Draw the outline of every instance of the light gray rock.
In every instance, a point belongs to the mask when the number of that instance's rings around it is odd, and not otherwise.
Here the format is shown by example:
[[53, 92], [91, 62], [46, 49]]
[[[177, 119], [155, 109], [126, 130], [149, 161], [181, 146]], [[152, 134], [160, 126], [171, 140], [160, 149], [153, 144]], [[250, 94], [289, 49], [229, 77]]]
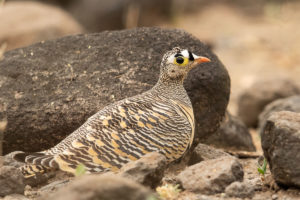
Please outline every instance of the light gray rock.
[[232, 157], [229, 154], [219, 149], [217, 149], [208, 145], [200, 143], [195, 147], [195, 148], [191, 154], [191, 156], [188, 163], [189, 165], [193, 165], [202, 161], [208, 160], [215, 159], [226, 156]]
[[189, 74], [184, 84], [193, 105], [196, 123], [195, 144], [217, 130], [226, 110], [230, 92], [230, 79], [227, 71], [217, 57], [209, 48], [194, 37], [182, 30], [153, 28], [139, 28], [129, 30], [115, 31], [81, 35], [75, 35], [61, 38], [6, 52], [0, 65], [0, 105], [7, 105], [6, 113], [8, 124], [4, 134], [4, 142], [3, 146], [5, 154], [17, 150], [32, 152], [38, 151], [52, 147], [80, 126], [92, 115], [107, 105], [124, 98], [138, 94], [151, 88], [158, 80], [161, 59], [164, 53], [176, 46], [186, 48], [195, 53], [209, 58], [213, 61], [194, 68]]
[[272, 175], [276, 182], [283, 185], [300, 187], [300, 146], [300, 113], [296, 113], [288, 111], [273, 112], [267, 120], [263, 129], [261, 137], [262, 141], [262, 147], [266, 158], [269, 164]]
[[24, 192], [25, 185], [23, 176], [20, 170], [12, 166], [3, 166], [1, 167], [0, 168], [0, 196], [4, 196], [12, 194], [23, 194]]
[[226, 195], [230, 197], [247, 198], [251, 199], [254, 195], [254, 188], [246, 182], [239, 182], [237, 181], [230, 184], [230, 185], [226, 187], [225, 191]]
[[207, 195], [224, 192], [225, 188], [230, 184], [235, 181], [242, 181], [244, 174], [242, 166], [237, 159], [230, 157], [221, 157], [221, 158], [203, 161], [197, 164], [188, 167], [177, 176], [178, 180], [181, 184], [183, 188], [192, 192], [204, 194], [209, 194]]
[[277, 99], [283, 98], [295, 95], [300, 94], [300, 88], [294, 83], [289, 80], [283, 79], [274, 79], [271, 80], [258, 81], [251, 86], [247, 89], [239, 96], [238, 103], [238, 115], [242, 120], [248, 127], [256, 127], [258, 123], [258, 119], [259, 115], [263, 110], [266, 105]]
[[259, 116], [259, 131], [261, 135], [262, 129], [265, 125], [266, 121], [270, 116], [273, 112], [286, 111], [288, 111], [300, 113], [300, 95], [297, 95], [293, 96], [281, 99], [274, 101], [267, 105], [263, 111]]
[[105, 174], [103, 175], [86, 175], [78, 178], [73, 181], [67, 186], [60, 189], [56, 192], [50, 195], [43, 196], [41, 199], [46, 200], [63, 200], [67, 199], [78, 200], [92, 200], [96, 199], [107, 200], [117, 199], [128, 200], [146, 200], [150, 198], [153, 194], [150, 190], [130, 180], [121, 177], [116, 175], [111, 175]]
[[147, 154], [136, 161], [129, 162], [129, 163], [123, 166], [120, 170], [119, 175], [128, 179], [130, 179], [138, 183], [148, 186], [152, 188], [156, 188], [161, 181], [163, 177], [165, 169], [166, 169], [167, 163], [166, 157], [159, 153], [155, 152]]

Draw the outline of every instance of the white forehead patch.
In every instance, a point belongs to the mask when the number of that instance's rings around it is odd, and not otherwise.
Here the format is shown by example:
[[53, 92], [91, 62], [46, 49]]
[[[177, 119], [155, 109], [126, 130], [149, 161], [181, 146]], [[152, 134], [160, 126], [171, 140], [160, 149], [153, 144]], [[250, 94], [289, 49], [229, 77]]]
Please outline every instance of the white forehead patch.
[[187, 50], [183, 50], [182, 52], [181, 50], [181, 53], [184, 57], [189, 58], [189, 54]]

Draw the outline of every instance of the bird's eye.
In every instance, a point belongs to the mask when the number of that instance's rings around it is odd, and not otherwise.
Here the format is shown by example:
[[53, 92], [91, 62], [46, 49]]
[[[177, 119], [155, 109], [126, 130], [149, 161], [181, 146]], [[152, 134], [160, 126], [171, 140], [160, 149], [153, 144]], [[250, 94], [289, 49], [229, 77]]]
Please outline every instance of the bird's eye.
[[184, 62], [184, 58], [182, 57], [178, 57], [177, 56], [176, 61], [178, 64], [182, 64]]
[[174, 62], [176, 64], [180, 66], [184, 66], [188, 64], [188, 59], [182, 56], [177, 56], [179, 57], [175, 57]]

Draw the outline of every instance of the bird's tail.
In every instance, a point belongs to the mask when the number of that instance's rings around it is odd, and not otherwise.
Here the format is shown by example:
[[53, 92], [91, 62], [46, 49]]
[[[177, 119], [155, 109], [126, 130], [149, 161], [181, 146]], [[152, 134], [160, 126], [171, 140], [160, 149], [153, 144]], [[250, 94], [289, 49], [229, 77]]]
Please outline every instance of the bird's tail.
[[42, 152], [38, 153], [26, 153], [22, 152], [14, 155], [14, 159], [26, 163], [24, 166], [20, 167], [20, 169], [25, 178], [29, 178], [38, 174], [41, 174], [58, 169], [58, 165], [54, 159], [54, 155], [48, 155]]

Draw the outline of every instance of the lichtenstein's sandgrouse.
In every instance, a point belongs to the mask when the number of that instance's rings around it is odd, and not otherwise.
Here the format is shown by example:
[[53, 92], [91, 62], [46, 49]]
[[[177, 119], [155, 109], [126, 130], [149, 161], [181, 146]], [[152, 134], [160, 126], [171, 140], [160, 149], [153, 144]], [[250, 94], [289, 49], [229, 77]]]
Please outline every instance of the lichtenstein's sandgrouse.
[[150, 152], [159, 152], [166, 156], [168, 161], [172, 161], [180, 158], [191, 145], [193, 140], [194, 128], [194, 116], [191, 102], [183, 86], [183, 81], [190, 69], [201, 63], [210, 61], [209, 58], [197, 56], [189, 51], [176, 47], [164, 55], [161, 63], [160, 76], [156, 85], [151, 89], [139, 95], [128, 98], [107, 106], [91, 117], [79, 128], [51, 149], [36, 153], [30, 154], [22, 153], [15, 155], [16, 159], [25, 161], [27, 164], [21, 168], [25, 178], [54, 169], [75, 173], [76, 168], [79, 164], [83, 164], [88, 173], [108, 171], [116, 171], [126, 163], [130, 161], [135, 160]]

